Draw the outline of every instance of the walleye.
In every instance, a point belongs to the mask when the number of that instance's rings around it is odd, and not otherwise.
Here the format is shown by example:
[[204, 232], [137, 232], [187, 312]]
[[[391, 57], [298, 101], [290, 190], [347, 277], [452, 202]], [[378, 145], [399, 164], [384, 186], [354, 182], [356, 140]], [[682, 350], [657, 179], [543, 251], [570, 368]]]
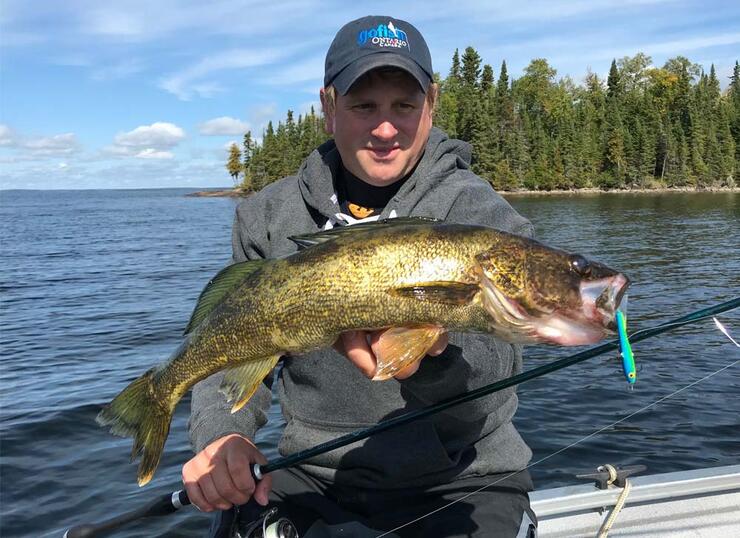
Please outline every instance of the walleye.
[[291, 238], [303, 249], [285, 258], [237, 263], [222, 270], [203, 290], [186, 330], [187, 337], [166, 363], [151, 369], [124, 389], [98, 416], [98, 423], [109, 426], [114, 434], [133, 437], [132, 460], [141, 455], [137, 481], [143, 486], [151, 479], [158, 464], [176, 404], [192, 385], [220, 370], [228, 369], [220, 389], [233, 404], [232, 413], [243, 407], [283, 354], [296, 354], [331, 346], [343, 331], [388, 329], [381, 338], [384, 362], [379, 363], [374, 379], [386, 379], [424, 357], [443, 330], [490, 333], [509, 342], [542, 342], [563, 345], [579, 345], [597, 342], [615, 330], [615, 313], [630, 281], [623, 274], [574, 254], [548, 247], [536, 241], [485, 227], [408, 218], [352, 226]]

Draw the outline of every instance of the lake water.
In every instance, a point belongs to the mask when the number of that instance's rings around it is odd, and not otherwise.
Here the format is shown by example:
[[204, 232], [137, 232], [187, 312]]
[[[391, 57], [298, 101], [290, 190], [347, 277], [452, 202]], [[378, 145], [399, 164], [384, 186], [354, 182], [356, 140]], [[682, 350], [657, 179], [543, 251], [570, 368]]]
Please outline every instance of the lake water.
[[[132, 509], [161, 493], [179, 489], [180, 467], [191, 456], [186, 434], [188, 398], [177, 410], [162, 462], [152, 483], [141, 490], [135, 483], [135, 467], [128, 464], [131, 440], [114, 437], [94, 423], [95, 414], [128, 382], [174, 350], [201, 288], [230, 258], [230, 230], [235, 201], [228, 198], [189, 198], [183, 189], [114, 191], [0, 191], [0, 235], [2, 258], [0, 277], [0, 466], [0, 536], [60, 536], [66, 528], [82, 522], [95, 521]], [[517, 426], [540, 460], [571, 444], [577, 444], [531, 468], [537, 488], [572, 483], [574, 475], [603, 463], [647, 465], [650, 472], [665, 472], [739, 463], [740, 455], [740, 366], [733, 367], [584, 441], [576, 442], [737, 359], [740, 353], [708, 320], [634, 345], [640, 376], [634, 392], [627, 389], [616, 357], [600, 357], [521, 385]], [[633, 282], [629, 300], [630, 330], [647, 327], [740, 295], [740, 193], [666, 193], [535, 196], [511, 196], [510, 202], [535, 224], [539, 240], [593, 257], [626, 272]], [[116, 536], [201, 536], [208, 525], [208, 516], [188, 508], [177, 514], [126, 528]], [[525, 353], [525, 367], [534, 367], [578, 350], [531, 346]], [[260, 433], [260, 446], [273, 458], [280, 429], [279, 413], [273, 408], [271, 425]], [[740, 313], [734, 312], [720, 317], [735, 335], [740, 335]]]

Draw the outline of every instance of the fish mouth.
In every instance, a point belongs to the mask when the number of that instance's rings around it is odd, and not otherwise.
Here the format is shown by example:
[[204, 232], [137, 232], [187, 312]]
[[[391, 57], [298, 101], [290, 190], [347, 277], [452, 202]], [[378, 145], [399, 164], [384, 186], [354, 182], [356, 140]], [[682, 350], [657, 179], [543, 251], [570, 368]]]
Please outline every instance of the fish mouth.
[[612, 276], [592, 281], [582, 282], [580, 286], [581, 310], [568, 316], [562, 313], [557, 312], [542, 320], [537, 330], [537, 334], [544, 340], [566, 346], [587, 345], [596, 343], [608, 336], [615, 334], [617, 329], [616, 314], [618, 309], [626, 310], [626, 292], [630, 283], [628, 278], [620, 272]]
[[629, 280], [625, 275], [618, 273], [612, 276], [592, 281], [581, 283], [579, 291], [582, 305], [580, 310], [557, 310], [535, 314], [530, 313], [516, 301], [507, 296], [488, 280], [483, 288], [483, 301], [487, 310], [492, 317], [494, 331], [502, 337], [512, 342], [523, 343], [542, 342], [568, 346], [593, 344], [616, 332], [616, 313], [625, 298]]
[[616, 275], [592, 281], [580, 283], [580, 292], [582, 303], [582, 314], [585, 319], [601, 325], [609, 330], [611, 335], [617, 331], [616, 312], [620, 307], [624, 310], [627, 306], [622, 304], [628, 287], [630, 283], [628, 277], [618, 272]]

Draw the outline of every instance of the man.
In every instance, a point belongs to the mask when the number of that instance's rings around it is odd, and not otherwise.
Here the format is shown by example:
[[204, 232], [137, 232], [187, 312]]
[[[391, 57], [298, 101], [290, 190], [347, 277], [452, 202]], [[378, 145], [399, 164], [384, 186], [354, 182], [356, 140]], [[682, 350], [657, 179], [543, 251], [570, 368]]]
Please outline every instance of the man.
[[[224, 510], [252, 499], [263, 506], [273, 502], [296, 523], [302, 536], [375, 536], [392, 529], [395, 536], [513, 536], [529, 527], [527, 491], [533, 486], [525, 470], [532, 453], [510, 423], [518, 402], [513, 388], [314, 458], [297, 468], [269, 474], [255, 486], [249, 471], [250, 462], [267, 463], [252, 441], [258, 428], [265, 424], [274, 376], [269, 376], [247, 406], [233, 415], [218, 388], [221, 376], [217, 374], [194, 387], [190, 432], [197, 455], [183, 467], [183, 480], [191, 500], [203, 511]], [[431, 127], [437, 91], [429, 51], [421, 34], [408, 22], [388, 17], [363, 17], [341, 28], [327, 52], [322, 103], [328, 132], [335, 137], [308, 156], [297, 175], [280, 180], [243, 201], [237, 208], [233, 232], [233, 261], [285, 256], [297, 248], [287, 237], [380, 218], [421, 216], [486, 225], [530, 236], [533, 228], [469, 168], [471, 147]], [[282, 454], [294, 453], [343, 434], [515, 374], [521, 369], [521, 350], [485, 335], [455, 334], [441, 336], [422, 361], [384, 382], [371, 382], [378, 354], [377, 335], [357, 331], [341, 335], [334, 348], [285, 358], [277, 375], [277, 389], [286, 423], [279, 447]], [[211, 535], [220, 536], [229, 525], [229, 513], [221, 513]], [[433, 514], [427, 514], [453, 501], [459, 502]], [[395, 529], [418, 518], [422, 519], [401, 529]]]

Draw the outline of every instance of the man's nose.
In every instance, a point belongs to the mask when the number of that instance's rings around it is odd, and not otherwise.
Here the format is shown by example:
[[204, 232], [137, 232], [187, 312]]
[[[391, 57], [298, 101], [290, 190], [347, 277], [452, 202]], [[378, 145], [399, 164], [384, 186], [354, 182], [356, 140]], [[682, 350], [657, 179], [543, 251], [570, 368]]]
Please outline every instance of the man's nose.
[[383, 140], [390, 140], [394, 138], [398, 133], [398, 131], [390, 120], [384, 120], [375, 127], [371, 133], [376, 138]]

